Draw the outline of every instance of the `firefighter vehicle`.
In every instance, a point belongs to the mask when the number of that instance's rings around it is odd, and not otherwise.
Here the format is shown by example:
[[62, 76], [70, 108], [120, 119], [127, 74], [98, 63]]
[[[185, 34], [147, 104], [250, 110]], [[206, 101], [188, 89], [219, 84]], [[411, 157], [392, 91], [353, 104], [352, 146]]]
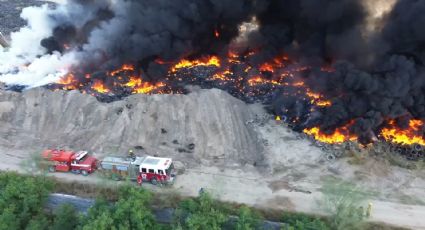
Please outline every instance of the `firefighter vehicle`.
[[145, 157], [140, 165], [140, 175], [138, 179], [139, 185], [144, 181], [149, 181], [155, 185], [159, 183], [171, 184], [174, 182], [176, 173], [175, 172], [173, 163], [171, 158], [164, 158], [148, 156]]
[[62, 172], [66, 172], [70, 171], [77, 174], [81, 174], [85, 176], [89, 174], [94, 172], [97, 168], [97, 159], [94, 157], [89, 155], [87, 151], [79, 151], [77, 152], [61, 150], [53, 149], [51, 150], [45, 150], [42, 154], [43, 161], [43, 165], [46, 165], [50, 173], [51, 172], [59, 171]]
[[116, 180], [120, 180], [126, 178], [132, 180], [136, 180], [140, 185], [144, 181], [148, 181], [155, 185], [160, 183], [163, 184], [172, 184], [175, 178], [175, 174], [173, 164], [171, 158], [164, 158], [147, 156], [143, 157], [130, 157], [126, 158], [120, 157], [114, 157], [110, 156], [103, 159], [100, 164], [100, 171], [104, 175], [111, 178]]

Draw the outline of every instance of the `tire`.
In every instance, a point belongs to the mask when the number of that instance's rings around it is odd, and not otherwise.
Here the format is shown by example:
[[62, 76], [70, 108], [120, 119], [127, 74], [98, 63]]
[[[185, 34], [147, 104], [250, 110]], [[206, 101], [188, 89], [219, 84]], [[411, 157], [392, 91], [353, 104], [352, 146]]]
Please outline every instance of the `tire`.
[[158, 180], [156, 178], [152, 178], [151, 181], [151, 182], [153, 185], [157, 185], [158, 184]]
[[414, 150], [418, 152], [421, 152], [423, 150], [423, 146], [418, 144], [415, 144], [414, 146]]
[[85, 170], [81, 170], [81, 174], [84, 176], [88, 176], [90, 174]]
[[72, 173], [75, 174], [80, 174], [82, 172], [79, 170], [72, 170]]
[[49, 172], [55, 172], [56, 171], [55, 166], [49, 166], [48, 169]]
[[326, 159], [329, 161], [334, 161], [336, 157], [334, 156], [336, 155], [331, 154], [327, 154]]

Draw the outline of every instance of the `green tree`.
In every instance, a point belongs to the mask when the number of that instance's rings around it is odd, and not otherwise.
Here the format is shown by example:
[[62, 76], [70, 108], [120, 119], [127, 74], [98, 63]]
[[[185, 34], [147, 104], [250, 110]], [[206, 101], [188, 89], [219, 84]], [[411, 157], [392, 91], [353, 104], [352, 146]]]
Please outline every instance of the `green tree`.
[[98, 230], [133, 229], [138, 230], [151, 229], [155, 229], [159, 228], [156, 223], [153, 215], [149, 206], [152, 199], [152, 194], [145, 190], [132, 186], [124, 186], [120, 188], [118, 201], [114, 204], [109, 204], [106, 200], [102, 199], [97, 200], [94, 206], [89, 209], [87, 216], [81, 218], [81, 223], [78, 229], [89, 230]]
[[30, 221], [26, 227], [26, 230], [44, 230], [49, 229], [50, 223], [48, 219], [47, 218], [44, 213], [37, 216], [36, 216], [32, 219]]
[[78, 223], [78, 219], [77, 214], [74, 207], [72, 205], [66, 204], [60, 207], [57, 211], [57, 213], [54, 219], [52, 227], [49, 229], [54, 230], [74, 230], [76, 227]]
[[217, 230], [221, 229], [222, 225], [228, 220], [227, 215], [223, 210], [221, 210], [208, 193], [204, 192], [199, 197], [192, 199], [183, 200], [176, 211], [176, 221], [174, 228], [179, 229], [203, 230], [204, 229]]
[[82, 230], [114, 230], [118, 229], [114, 226], [114, 221], [110, 212], [108, 211], [103, 211], [100, 215], [96, 217], [89, 222], [86, 223], [82, 228]]
[[260, 220], [260, 216], [252, 211], [251, 209], [245, 206], [243, 206], [239, 208], [239, 212], [238, 219], [236, 223], [235, 229], [238, 230], [247, 230], [256, 229], [258, 226]]
[[7, 222], [9, 218], [14, 218], [14, 223], [7, 227], [9, 229], [13, 229], [17, 225], [19, 229], [25, 229], [25, 228], [33, 217], [43, 213], [43, 206], [53, 186], [52, 182], [44, 177], [35, 177], [21, 176], [16, 173], [0, 173], [0, 214], [1, 218], [7, 218], [2, 221], [2, 225]]
[[111, 213], [112, 211], [112, 205], [109, 204], [106, 200], [102, 198], [97, 198], [99, 199], [96, 199], [95, 203], [88, 211], [88, 212], [86, 216], [80, 216], [79, 227], [79, 229], [88, 230], [93, 230], [97, 229], [101, 230], [114, 229], [113, 226], [113, 221]]
[[154, 217], [150, 209], [148, 208], [151, 200], [152, 200], [152, 194], [145, 190], [131, 186], [125, 186], [120, 189], [119, 194], [119, 199], [115, 205], [115, 209], [113, 214], [113, 218], [118, 229], [153, 229], [157, 227]]
[[19, 230], [20, 228], [20, 221], [16, 214], [14, 213], [16, 213], [15, 209], [13, 205], [10, 205], [1, 211], [0, 218], [0, 230]]

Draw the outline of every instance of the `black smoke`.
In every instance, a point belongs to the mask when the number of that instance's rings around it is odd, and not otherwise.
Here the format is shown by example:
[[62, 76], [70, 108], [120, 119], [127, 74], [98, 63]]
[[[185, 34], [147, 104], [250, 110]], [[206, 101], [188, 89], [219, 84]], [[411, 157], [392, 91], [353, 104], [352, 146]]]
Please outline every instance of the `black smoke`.
[[[165, 78], [169, 66], [155, 62], [160, 58], [165, 63], [172, 63], [183, 58], [194, 58], [204, 55], [224, 55], [239, 33], [239, 27], [242, 23], [256, 20], [260, 28], [248, 35], [248, 39], [237, 45], [240, 52], [256, 50], [256, 54], [246, 58], [246, 63], [254, 66], [285, 53], [299, 64], [309, 66], [310, 70], [297, 76], [313, 91], [322, 94], [333, 103], [328, 107], [317, 107], [296, 94], [291, 93], [292, 87], [283, 87], [276, 89], [271, 100], [266, 100], [272, 112], [295, 122], [294, 128], [300, 130], [318, 125], [325, 132], [331, 133], [337, 128], [351, 122], [350, 131], [359, 136], [361, 142], [369, 143], [390, 120], [396, 120], [399, 127], [405, 127], [409, 119], [425, 119], [425, 73], [423, 65], [425, 56], [425, 2], [418, 0], [398, 0], [393, 9], [383, 18], [380, 26], [373, 31], [366, 30], [368, 12], [360, 0], [180, 0], [74, 1], [70, 7], [76, 16], [83, 15], [91, 17], [77, 23], [71, 18], [64, 19], [59, 12], [51, 17], [59, 23], [50, 36], [40, 42], [48, 52], [67, 52], [63, 47], [70, 44], [80, 57], [81, 65], [75, 68], [80, 72], [108, 71], [127, 63], [132, 63], [139, 67], [148, 80], [155, 81]], [[332, 66], [334, 71], [321, 71], [321, 66]], [[269, 73], [269, 78], [277, 77]], [[219, 38], [214, 34], [219, 31]]]

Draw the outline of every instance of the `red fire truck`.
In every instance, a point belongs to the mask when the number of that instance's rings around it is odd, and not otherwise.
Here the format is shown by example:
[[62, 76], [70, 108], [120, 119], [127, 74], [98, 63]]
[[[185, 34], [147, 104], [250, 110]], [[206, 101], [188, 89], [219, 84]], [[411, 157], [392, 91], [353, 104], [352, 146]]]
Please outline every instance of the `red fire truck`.
[[56, 172], [54, 171], [66, 172], [70, 171], [76, 174], [81, 174], [85, 176], [93, 172], [97, 169], [97, 159], [94, 157], [89, 155], [87, 151], [82, 151], [76, 152], [63, 150], [51, 149], [53, 150], [46, 150], [42, 153], [42, 157], [44, 160], [44, 162], [47, 166], [49, 172]]

